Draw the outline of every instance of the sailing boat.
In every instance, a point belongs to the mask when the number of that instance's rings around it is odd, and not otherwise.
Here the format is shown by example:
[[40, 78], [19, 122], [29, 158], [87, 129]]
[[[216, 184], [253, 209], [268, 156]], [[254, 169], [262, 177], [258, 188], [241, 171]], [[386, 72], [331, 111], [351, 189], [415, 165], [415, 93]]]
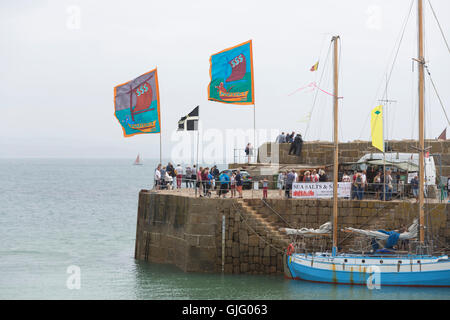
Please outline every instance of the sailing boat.
[[[338, 210], [337, 206], [338, 152], [337, 118], [338, 112], [337, 42], [340, 37], [333, 37], [334, 47], [334, 176], [333, 203], [333, 239], [332, 252], [300, 253], [293, 253], [289, 249], [284, 258], [284, 267], [286, 277], [294, 279], [325, 283], [359, 285], [371, 285], [374, 279], [379, 285], [400, 286], [423, 286], [450, 287], [450, 261], [447, 255], [435, 256], [425, 253], [427, 247], [424, 241], [424, 184], [419, 182], [419, 225], [410, 227], [410, 232], [414, 232], [414, 228], [418, 228], [420, 243], [415, 254], [394, 254], [390, 253], [358, 254], [338, 253], [337, 244], [337, 224]], [[424, 182], [424, 96], [423, 73], [424, 67], [422, 20], [422, 0], [418, 0], [419, 30], [419, 132], [420, 157], [419, 181]]]
[[134, 165], [143, 165], [142, 160], [140, 157], [140, 155], [138, 154], [133, 164]]

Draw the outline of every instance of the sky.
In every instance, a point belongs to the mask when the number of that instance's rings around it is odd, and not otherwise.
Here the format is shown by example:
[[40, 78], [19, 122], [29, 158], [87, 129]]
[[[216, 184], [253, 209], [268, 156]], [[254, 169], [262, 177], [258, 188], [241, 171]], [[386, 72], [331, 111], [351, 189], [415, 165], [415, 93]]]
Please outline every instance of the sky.
[[[199, 104], [201, 123], [201, 153], [204, 159], [221, 163], [231, 160], [234, 148], [244, 148], [248, 140], [258, 145], [275, 137], [280, 131], [301, 132], [306, 141], [332, 140], [332, 96], [308, 89], [292, 93], [314, 81], [325, 91], [332, 92], [331, 56], [327, 55], [333, 34], [340, 36], [339, 109], [339, 141], [370, 140], [370, 111], [384, 98], [385, 78], [391, 67], [402, 31], [412, 0], [368, 0], [266, 1], [260, 0], [194, 1], [84, 1], [78, 0], [40, 1], [0, 1], [0, 158], [37, 157], [84, 158], [135, 158], [139, 152], [144, 158], [160, 158], [160, 134], [146, 134], [125, 138], [114, 114], [113, 88], [157, 67], [160, 93], [163, 158], [184, 158], [192, 160], [196, 143], [196, 133], [176, 133], [177, 121]], [[413, 67], [412, 58], [417, 57], [416, 0], [414, 2], [389, 83], [387, 98], [396, 101], [387, 106], [387, 139], [417, 139], [417, 66]], [[255, 106], [228, 105], [207, 100], [210, 55], [251, 39], [253, 43]], [[450, 69], [449, 53], [429, 6], [425, 0], [425, 53], [428, 66], [444, 105], [448, 107], [450, 92], [447, 79]], [[447, 121], [428, 79], [426, 85], [426, 138], [435, 139], [447, 127]], [[450, 30], [450, 2], [446, 0], [430, 0], [444, 31]], [[320, 69], [315, 72], [308, 71], [318, 60]], [[252, 138], [255, 112], [257, 139]]]

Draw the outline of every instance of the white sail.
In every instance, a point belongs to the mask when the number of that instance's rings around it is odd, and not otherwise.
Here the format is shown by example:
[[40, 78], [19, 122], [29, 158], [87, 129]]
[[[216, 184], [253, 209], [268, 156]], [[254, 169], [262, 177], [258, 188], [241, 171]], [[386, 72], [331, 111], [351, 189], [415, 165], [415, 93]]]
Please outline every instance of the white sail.
[[306, 228], [304, 227], [300, 229], [284, 228], [280, 228], [279, 230], [289, 235], [298, 235], [307, 236], [305, 237], [311, 236], [325, 234], [330, 234], [332, 229], [332, 225], [331, 222], [326, 222], [317, 229], [310, 228]]
[[[388, 239], [389, 235], [386, 234], [378, 231], [358, 229], [350, 227], [348, 227], [344, 229], [346, 230], [364, 235], [369, 237], [373, 237], [380, 240], [384, 240]], [[408, 229], [408, 231], [404, 232], [399, 235], [399, 239], [401, 240], [412, 239], [417, 237], [418, 227], [418, 221], [416, 218]]]

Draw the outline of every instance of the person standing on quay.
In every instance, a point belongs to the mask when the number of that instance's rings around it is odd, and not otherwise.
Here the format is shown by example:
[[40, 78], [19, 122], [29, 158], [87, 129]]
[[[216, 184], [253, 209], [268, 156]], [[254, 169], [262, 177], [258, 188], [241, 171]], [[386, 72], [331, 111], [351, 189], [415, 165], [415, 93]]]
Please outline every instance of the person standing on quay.
[[228, 192], [230, 180], [229, 176], [225, 173], [223, 172], [219, 177], [220, 182], [219, 197], [219, 199], [222, 193], [224, 197], [225, 199], [226, 197], [226, 193]]
[[376, 193], [375, 198], [376, 199], [380, 198], [379, 197], [379, 194], [381, 190], [381, 171], [378, 171], [376, 175], [373, 180], [374, 185]]
[[289, 155], [297, 153], [296, 152], [296, 142], [294, 140], [290, 139], [290, 143], [291, 143], [289, 151]]
[[268, 180], [265, 178], [263, 181], [262, 185], [263, 189], [263, 199], [267, 199], [268, 195]]
[[195, 189], [197, 187], [196, 185], [197, 173], [197, 169], [196, 165], [193, 165], [193, 168], [191, 170], [191, 174], [190, 178], [192, 183], [192, 185]]
[[177, 189], [180, 189], [181, 187], [183, 175], [183, 169], [180, 164], [178, 164], [175, 170], [176, 176]]
[[287, 174], [286, 181], [286, 188], [285, 193], [287, 198], [291, 198], [292, 196], [291, 194], [292, 186], [295, 180], [295, 176], [294, 169]]
[[303, 142], [303, 140], [301, 134], [297, 134], [297, 135], [294, 140], [295, 150], [295, 154], [300, 157], [302, 148]]
[[207, 189], [209, 181], [208, 177], [209, 173], [209, 169], [207, 166], [206, 169], [205, 167], [201, 173], [201, 177], [203, 190], [203, 196], [207, 196], [208, 189]]
[[391, 176], [391, 171], [388, 170], [386, 173], [385, 181], [386, 199], [384, 200], [389, 201], [390, 201], [392, 196], [393, 186], [392, 184], [393, 180]]
[[279, 196], [282, 197], [282, 190], [284, 189], [286, 176], [285, 176], [284, 172], [281, 171], [278, 176], [277, 183], [277, 187], [279, 191]]
[[161, 171], [160, 173], [161, 168], [161, 164], [159, 164], [155, 170], [154, 177], [154, 187], [157, 191], [158, 190], [160, 189], [161, 179]]
[[240, 174], [240, 170], [237, 170], [236, 177], [235, 176], [236, 186], [237, 191], [239, 194], [239, 198], [243, 198], [242, 194], [242, 190], [243, 182], [242, 175]]
[[419, 188], [418, 176], [416, 174], [412, 180], [411, 178], [411, 182], [410, 182], [413, 194], [416, 199], [416, 202], [418, 202]]
[[231, 174], [230, 181], [230, 186], [231, 194], [231, 198], [234, 198], [236, 195], [236, 181], [235, 179], [236, 175], [234, 172]]
[[278, 143], [283, 143], [284, 139], [285, 141], [284, 132], [283, 132], [277, 137], [275, 142]]
[[363, 194], [363, 182], [362, 175], [361, 173], [357, 173], [355, 181], [356, 193], [356, 195], [358, 200], [362, 200]]
[[362, 184], [361, 198], [360, 200], [364, 199], [363, 198], [368, 185], [367, 181], [366, 170], [363, 170], [361, 174]]
[[248, 143], [245, 149], [245, 152], [248, 159], [248, 163], [250, 163], [250, 159], [252, 155], [252, 145], [249, 143]]
[[198, 190], [199, 196], [202, 197], [202, 193], [201, 189], [202, 183], [202, 177], [201, 172], [202, 174], [203, 169], [204, 168], [200, 167], [196, 174], [196, 187]]
[[191, 175], [192, 175], [190, 166], [188, 166], [186, 167], [185, 176], [185, 180], [186, 188], [190, 188], [192, 183], [191, 179]]

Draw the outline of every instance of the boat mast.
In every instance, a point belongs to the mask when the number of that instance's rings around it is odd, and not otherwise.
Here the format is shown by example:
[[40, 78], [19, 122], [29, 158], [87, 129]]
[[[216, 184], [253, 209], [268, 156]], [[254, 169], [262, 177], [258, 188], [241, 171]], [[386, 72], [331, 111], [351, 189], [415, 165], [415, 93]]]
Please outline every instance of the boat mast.
[[425, 179], [424, 174], [424, 152], [425, 148], [424, 141], [424, 65], [425, 61], [424, 57], [423, 36], [423, 0], [418, 0], [418, 51], [419, 87], [418, 85], [419, 95], [419, 149], [420, 153], [419, 158], [419, 226], [420, 224], [419, 233], [419, 240], [422, 245], [424, 242], [424, 183]]
[[338, 42], [339, 36], [334, 36], [331, 41], [334, 42], [334, 56], [333, 63], [334, 85], [333, 97], [334, 99], [334, 109], [333, 113], [334, 119], [334, 135], [333, 139], [334, 143], [334, 154], [333, 177], [333, 245], [332, 252], [333, 256], [337, 254], [337, 231], [338, 209]]

